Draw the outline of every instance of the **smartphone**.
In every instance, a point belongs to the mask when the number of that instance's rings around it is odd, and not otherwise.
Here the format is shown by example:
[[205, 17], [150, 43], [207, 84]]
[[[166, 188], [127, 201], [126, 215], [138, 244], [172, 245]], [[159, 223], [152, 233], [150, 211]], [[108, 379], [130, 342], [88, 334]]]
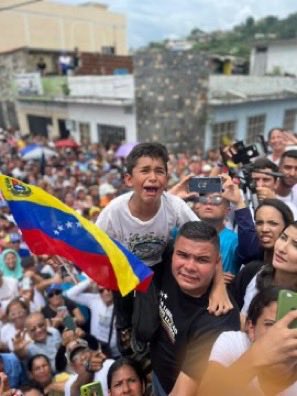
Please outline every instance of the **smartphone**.
[[[278, 302], [276, 319], [278, 320], [282, 318], [289, 312], [297, 309], [297, 293], [287, 290], [281, 290], [278, 295]], [[289, 326], [291, 328], [297, 328], [297, 320], [292, 321]]]
[[96, 381], [88, 384], [86, 384], [80, 387], [80, 396], [103, 396], [103, 394], [102, 387], [100, 382]]
[[76, 325], [72, 316], [68, 315], [63, 319], [63, 321], [64, 327], [68, 329], [69, 330], [74, 330], [76, 329]]
[[222, 191], [222, 181], [220, 177], [192, 177], [191, 179], [190, 177], [188, 184], [189, 192], [197, 192], [202, 195], [204, 195], [210, 193], [221, 193]]

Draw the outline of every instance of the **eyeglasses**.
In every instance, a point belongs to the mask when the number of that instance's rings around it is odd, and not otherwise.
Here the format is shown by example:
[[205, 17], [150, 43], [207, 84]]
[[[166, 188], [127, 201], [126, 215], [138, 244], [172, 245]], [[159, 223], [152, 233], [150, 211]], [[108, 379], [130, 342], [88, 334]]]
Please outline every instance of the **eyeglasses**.
[[223, 202], [223, 197], [222, 197], [218, 195], [216, 196], [200, 196], [199, 199], [199, 203], [206, 204], [210, 204], [218, 206], [219, 205]]
[[54, 296], [60, 295], [63, 293], [59, 290], [55, 290], [53, 291], [49, 293], [48, 293], [47, 297], [48, 295], [48, 298], [52, 298]]
[[41, 329], [45, 327], [46, 326], [45, 322], [42, 322], [35, 325], [35, 326], [29, 329], [28, 330], [33, 333], [36, 332], [37, 329]]

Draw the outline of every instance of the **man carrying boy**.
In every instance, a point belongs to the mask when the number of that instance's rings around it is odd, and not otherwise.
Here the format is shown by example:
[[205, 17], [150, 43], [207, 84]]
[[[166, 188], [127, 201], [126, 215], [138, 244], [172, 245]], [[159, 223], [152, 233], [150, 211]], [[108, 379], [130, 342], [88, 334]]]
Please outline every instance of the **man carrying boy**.
[[[182, 199], [169, 193], [165, 192], [167, 186], [168, 176], [167, 164], [168, 160], [168, 154], [166, 148], [158, 143], [142, 143], [134, 147], [127, 159], [127, 171], [125, 175], [125, 184], [133, 190], [116, 198], [99, 214], [96, 224], [112, 238], [120, 242], [141, 259], [149, 266], [156, 270], [157, 264], [161, 263], [162, 255], [171, 237], [171, 233], [174, 228], [180, 228], [185, 222], [198, 220], [196, 216]], [[115, 301], [117, 324], [117, 328], [124, 331], [130, 328], [133, 309], [133, 295], [131, 294], [124, 298], [118, 296]], [[224, 306], [225, 291], [222, 276], [220, 273], [215, 283], [216, 301], [213, 305], [218, 306], [221, 301]], [[229, 310], [230, 306], [226, 305], [225, 313]]]
[[235, 309], [222, 316], [218, 317], [210, 314], [207, 309], [210, 291], [217, 267], [221, 264], [219, 245], [219, 239], [216, 229], [205, 221], [192, 221], [184, 224], [180, 229], [175, 241], [172, 255], [168, 253], [163, 266], [163, 270], [158, 273], [155, 280], [160, 285], [159, 306], [160, 327], [150, 343], [151, 358], [152, 362], [154, 396], [165, 396], [196, 395], [198, 386], [207, 365], [208, 358], [213, 342], [222, 331], [239, 330], [239, 312]]

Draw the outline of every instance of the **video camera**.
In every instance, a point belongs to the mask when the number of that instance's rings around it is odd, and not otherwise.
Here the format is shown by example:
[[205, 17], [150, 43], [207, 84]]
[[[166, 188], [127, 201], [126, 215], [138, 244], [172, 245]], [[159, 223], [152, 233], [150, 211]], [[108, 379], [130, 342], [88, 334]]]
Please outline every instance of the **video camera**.
[[257, 135], [255, 144], [247, 145], [242, 141], [236, 142], [228, 148], [227, 153], [225, 150], [221, 150], [221, 154], [224, 162], [228, 167], [228, 161], [230, 160], [236, 164], [241, 164], [242, 166], [238, 168], [229, 168], [229, 174], [232, 178], [237, 177], [240, 183], [240, 187], [245, 195], [247, 201], [251, 201], [254, 208], [258, 205], [256, 193], [256, 186], [254, 181], [251, 176], [254, 169], [252, 160], [260, 156], [267, 155], [268, 153], [268, 148], [263, 136], [261, 135]]

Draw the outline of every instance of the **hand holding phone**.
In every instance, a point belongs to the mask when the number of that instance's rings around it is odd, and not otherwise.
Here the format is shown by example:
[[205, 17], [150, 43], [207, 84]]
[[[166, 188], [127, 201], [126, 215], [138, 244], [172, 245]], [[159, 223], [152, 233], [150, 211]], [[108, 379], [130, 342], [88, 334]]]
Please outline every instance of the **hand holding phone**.
[[103, 392], [101, 384], [99, 381], [95, 381], [97, 382], [94, 382], [81, 386], [80, 391], [80, 396], [103, 396]]

